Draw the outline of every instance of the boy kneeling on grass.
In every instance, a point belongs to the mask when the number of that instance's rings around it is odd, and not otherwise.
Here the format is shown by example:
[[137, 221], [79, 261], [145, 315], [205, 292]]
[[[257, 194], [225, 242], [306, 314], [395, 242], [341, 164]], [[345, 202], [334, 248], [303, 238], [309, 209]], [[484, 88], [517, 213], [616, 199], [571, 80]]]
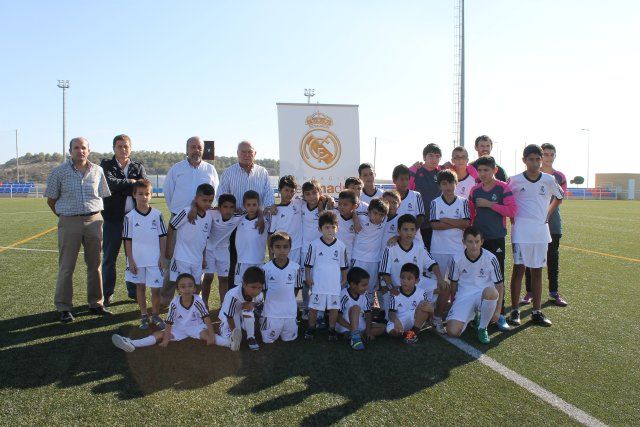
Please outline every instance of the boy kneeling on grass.
[[164, 331], [158, 331], [142, 339], [132, 340], [117, 334], [112, 335], [112, 341], [115, 346], [127, 352], [132, 352], [137, 348], [152, 346], [158, 344], [162, 347], [166, 347], [170, 341], [180, 341], [189, 338], [204, 340], [207, 345], [213, 345], [215, 341], [213, 328], [207, 308], [200, 296], [195, 293], [195, 279], [190, 273], [182, 273], [176, 278], [176, 282], [179, 295], [173, 298], [170, 304], [168, 313], [165, 321], [166, 327]]

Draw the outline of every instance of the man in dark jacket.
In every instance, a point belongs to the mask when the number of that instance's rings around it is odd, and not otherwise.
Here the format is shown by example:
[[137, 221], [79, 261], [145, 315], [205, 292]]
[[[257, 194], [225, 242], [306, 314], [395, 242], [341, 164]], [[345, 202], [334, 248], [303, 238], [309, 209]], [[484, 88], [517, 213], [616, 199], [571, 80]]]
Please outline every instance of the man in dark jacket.
[[[113, 141], [113, 150], [115, 154], [112, 159], [103, 159], [101, 163], [112, 196], [104, 198], [104, 208], [102, 215], [104, 219], [103, 232], [103, 251], [102, 274], [104, 304], [109, 305], [112, 301], [117, 277], [116, 264], [122, 241], [123, 221], [125, 214], [135, 208], [135, 201], [132, 196], [132, 185], [138, 180], [147, 178], [143, 165], [139, 162], [134, 161], [129, 158], [131, 151], [131, 139], [126, 135], [122, 134], [116, 136]], [[126, 281], [128, 297], [135, 300], [136, 296], [136, 285]]]

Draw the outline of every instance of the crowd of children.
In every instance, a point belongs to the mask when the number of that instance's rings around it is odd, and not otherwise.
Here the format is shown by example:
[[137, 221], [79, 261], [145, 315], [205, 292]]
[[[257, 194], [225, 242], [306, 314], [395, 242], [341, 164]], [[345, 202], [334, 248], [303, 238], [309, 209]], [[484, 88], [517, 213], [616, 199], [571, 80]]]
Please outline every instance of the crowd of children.
[[[220, 194], [214, 207], [214, 188], [206, 183], [198, 187], [194, 201], [171, 219], [168, 229], [161, 213], [150, 206], [151, 182], [142, 179], [133, 186], [136, 208], [125, 216], [123, 237], [127, 255], [126, 280], [137, 284], [142, 330], [154, 325], [158, 331], [145, 338], [134, 340], [113, 334], [112, 343], [126, 351], [190, 337], [237, 351], [243, 341], [251, 350], [259, 350], [256, 327], [263, 344], [296, 340], [301, 326], [306, 340], [314, 340], [320, 327], [326, 327], [329, 341], [344, 335], [353, 349], [363, 350], [366, 343], [385, 333], [413, 345], [420, 331], [432, 326], [437, 333], [459, 336], [471, 323], [481, 343], [488, 344], [490, 324], [504, 333], [521, 324], [520, 305], [532, 302], [531, 320], [546, 327], [552, 324], [542, 312], [542, 268], [549, 262], [550, 297], [561, 307], [567, 303], [558, 293], [558, 243], [561, 235], [559, 209], [566, 184], [565, 176], [552, 168], [556, 149], [550, 144], [526, 146], [522, 157], [526, 170], [504, 182], [495, 176], [502, 171], [490, 155], [482, 155], [471, 165], [466, 148], [455, 147], [450, 162], [441, 166], [442, 152], [436, 144], [428, 144], [423, 151], [423, 164], [395, 166], [392, 177], [395, 189], [384, 191], [374, 186], [375, 172], [368, 162], [358, 167], [358, 177], [350, 177], [336, 199], [322, 193], [319, 183], [311, 181], [299, 185], [291, 174], [279, 179], [280, 204], [264, 208], [256, 191], [245, 192], [241, 208], [232, 194]], [[513, 266], [510, 284], [511, 310], [505, 313], [505, 240], [508, 220], [511, 225]], [[220, 301], [219, 328], [215, 333], [209, 314], [209, 298], [215, 273], [218, 277]], [[165, 320], [160, 317], [163, 271], [168, 269], [169, 285], [179, 293], [169, 304]], [[230, 272], [229, 242], [233, 230], [238, 255], [235, 270]], [[528, 277], [526, 298], [519, 299], [524, 274]], [[149, 318], [145, 287], [151, 288], [152, 311]], [[476, 147], [491, 141], [484, 135], [476, 140]]]

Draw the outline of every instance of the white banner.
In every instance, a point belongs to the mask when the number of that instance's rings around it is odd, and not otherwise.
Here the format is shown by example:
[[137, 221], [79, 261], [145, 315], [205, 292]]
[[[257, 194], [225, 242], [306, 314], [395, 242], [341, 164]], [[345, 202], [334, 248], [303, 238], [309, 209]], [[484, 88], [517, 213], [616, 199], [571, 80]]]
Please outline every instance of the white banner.
[[289, 175], [295, 176], [299, 184], [314, 179], [318, 181], [324, 193], [335, 196], [344, 189], [344, 182], [347, 177], [358, 175], [357, 169], [360, 163], [359, 130], [358, 105], [313, 104], [277, 103], [278, 114], [280, 163], [280, 176]]

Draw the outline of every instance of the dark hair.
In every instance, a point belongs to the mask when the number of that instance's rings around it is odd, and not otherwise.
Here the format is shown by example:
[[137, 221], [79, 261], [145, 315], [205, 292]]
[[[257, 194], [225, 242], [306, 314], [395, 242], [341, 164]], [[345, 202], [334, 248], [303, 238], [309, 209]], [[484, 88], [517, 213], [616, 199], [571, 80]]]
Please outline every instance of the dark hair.
[[375, 198], [370, 201], [368, 208], [368, 212], [371, 212], [372, 210], [376, 210], [384, 214], [385, 215], [389, 214], [388, 213], [389, 208], [387, 203], [381, 199], [379, 198]]
[[382, 198], [386, 197], [390, 197], [395, 199], [400, 203], [402, 199], [399, 192], [397, 190], [393, 189], [391, 190], [387, 190], [383, 192], [382, 197]]
[[153, 186], [151, 181], [147, 179], [142, 179], [138, 180], [132, 184], [132, 194], [134, 194], [135, 195], [138, 188], [142, 188], [149, 189], [147, 188], [153, 189]]
[[324, 211], [319, 215], [318, 224], [318, 228], [320, 228], [324, 225], [327, 224], [338, 225], [338, 219], [336, 214], [332, 211]]
[[493, 146], [493, 142], [491, 138], [489, 136], [485, 135], [480, 135], [482, 136], [478, 136], [475, 140], [474, 146], [477, 147], [480, 141], [487, 141], [491, 143], [491, 146]]
[[243, 198], [243, 205], [248, 200], [257, 200], [259, 205], [260, 203], [260, 198], [259, 193], [253, 190], [249, 190], [244, 193]]
[[433, 153], [437, 154], [442, 155], [442, 152], [440, 148], [437, 144], [433, 143], [429, 143], [424, 147], [423, 152], [423, 157], [427, 157], [427, 154]]
[[347, 282], [350, 284], [357, 284], [361, 281], [365, 279], [369, 279], [370, 277], [369, 273], [361, 267], [352, 267], [347, 274]]
[[283, 231], [275, 231], [269, 238], [269, 248], [271, 248], [274, 243], [280, 241], [286, 241], [288, 242], [290, 247], [291, 247], [292, 241], [291, 236], [287, 233]]
[[372, 170], [373, 172], [373, 166], [369, 163], [362, 163], [358, 168], [358, 172], [359, 176], [361, 176], [363, 170], [368, 168]]
[[550, 143], [545, 143], [541, 145], [541, 149], [543, 150], [547, 149], [554, 150], [552, 151], [556, 152], [556, 149], [554, 145]]
[[295, 190], [298, 188], [298, 185], [295, 177], [291, 175], [286, 175], [282, 177], [281, 177], [278, 184], [278, 190], [280, 190], [284, 187], [289, 187]]
[[410, 273], [418, 280], [420, 277], [420, 270], [418, 266], [416, 264], [412, 263], [405, 263], [401, 268], [400, 274], [406, 272]]
[[187, 278], [192, 280], [195, 285], [195, 280], [194, 276], [188, 273], [182, 273], [178, 275], [175, 281], [176, 287], [181, 280]]
[[222, 206], [225, 203], [231, 203], [235, 206], [237, 205], [237, 201], [234, 195], [232, 194], [227, 193], [220, 195], [218, 199], [218, 206]]
[[417, 221], [416, 217], [410, 214], [403, 214], [398, 218], [397, 225], [398, 232], [405, 223], [409, 223], [413, 224], [417, 226]]
[[541, 147], [535, 144], [530, 144], [525, 147], [523, 151], [523, 157], [525, 158], [529, 156], [531, 154], [536, 154], [542, 157], [543, 153]]
[[483, 237], [482, 232], [477, 228], [473, 226], [468, 226], [463, 232], [463, 240], [467, 238], [466, 237], [470, 235]]
[[457, 183], [458, 181], [456, 173], [451, 170], [446, 169], [439, 171], [437, 175], [437, 183], [439, 184], [443, 182]]
[[393, 169], [392, 176], [392, 180], [396, 180], [399, 176], [404, 175], [410, 176], [411, 172], [409, 168], [405, 165], [404, 164], [400, 164]]
[[206, 183], [199, 185], [196, 190], [196, 196], [213, 196], [215, 195], [215, 191], [214, 187], [210, 184]]
[[359, 200], [358, 196], [354, 190], [350, 190], [348, 189], [340, 192], [338, 196], [338, 200], [344, 199], [349, 200], [352, 204], [357, 204]]
[[476, 160], [476, 168], [480, 166], [488, 166], [491, 170], [495, 169], [496, 165], [496, 163], [494, 157], [489, 155], [483, 155]]
[[362, 188], [363, 184], [362, 181], [357, 177], [347, 177], [345, 181], [345, 187], [348, 187], [352, 185], [360, 185]]
[[247, 268], [243, 275], [242, 280], [243, 285], [251, 283], [258, 283], [265, 284], [265, 275], [263, 270], [259, 267], [255, 266], [252, 266]]
[[319, 184], [317, 180], [312, 180], [304, 183], [303, 182], [302, 188], [302, 192], [311, 191], [315, 189], [319, 192], [317, 193], [321, 193], [321, 189]]
[[120, 135], [116, 135], [113, 140], [113, 148], [115, 148], [117, 142], [120, 141], [124, 141], [130, 144], [131, 146], [131, 141], [130, 137], [124, 134], [118, 134]]

